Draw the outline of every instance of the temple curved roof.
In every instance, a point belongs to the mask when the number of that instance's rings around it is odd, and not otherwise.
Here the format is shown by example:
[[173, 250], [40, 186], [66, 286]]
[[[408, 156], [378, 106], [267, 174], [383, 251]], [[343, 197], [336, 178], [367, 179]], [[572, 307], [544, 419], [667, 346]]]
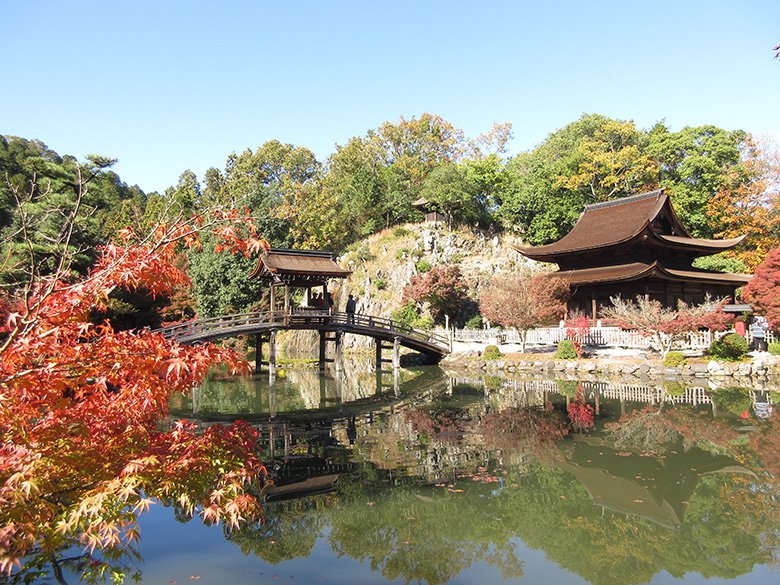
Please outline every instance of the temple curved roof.
[[251, 278], [257, 278], [305, 284], [336, 278], [347, 278], [352, 271], [341, 269], [334, 259], [332, 252], [322, 251], [272, 248], [260, 255], [256, 266], [249, 276]]
[[556, 257], [626, 244], [634, 240], [646, 243], [650, 241], [657, 246], [689, 251], [704, 255], [714, 254], [735, 247], [745, 236], [725, 240], [714, 240], [691, 237], [673, 210], [669, 197], [661, 189], [650, 192], [586, 206], [574, 227], [566, 236], [551, 244], [532, 247], [517, 247], [518, 251], [532, 259], [554, 263]]

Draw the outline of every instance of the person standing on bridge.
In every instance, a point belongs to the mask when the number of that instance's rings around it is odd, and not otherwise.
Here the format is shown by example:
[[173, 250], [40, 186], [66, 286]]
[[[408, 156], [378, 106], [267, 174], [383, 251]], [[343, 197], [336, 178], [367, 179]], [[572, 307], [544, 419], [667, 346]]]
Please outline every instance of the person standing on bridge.
[[348, 300], [346, 304], [347, 322], [350, 324], [354, 323], [354, 315], [356, 311], [356, 301], [352, 294], [348, 295]]

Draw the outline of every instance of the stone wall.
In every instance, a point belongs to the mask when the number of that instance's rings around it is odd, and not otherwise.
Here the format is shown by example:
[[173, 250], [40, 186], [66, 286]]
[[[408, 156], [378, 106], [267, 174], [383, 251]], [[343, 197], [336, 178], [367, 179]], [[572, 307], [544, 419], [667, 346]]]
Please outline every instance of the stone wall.
[[490, 372], [499, 371], [549, 375], [574, 379], [629, 377], [642, 381], [650, 380], [689, 381], [700, 385], [703, 379], [715, 386], [736, 385], [760, 388], [780, 386], [780, 359], [776, 356], [764, 354], [743, 362], [697, 361], [675, 367], [665, 367], [658, 359], [640, 360], [636, 359], [604, 358], [569, 360], [549, 359], [545, 357], [508, 357], [504, 359], [489, 360], [464, 354], [451, 354], [442, 361], [441, 366], [450, 369], [480, 370]]

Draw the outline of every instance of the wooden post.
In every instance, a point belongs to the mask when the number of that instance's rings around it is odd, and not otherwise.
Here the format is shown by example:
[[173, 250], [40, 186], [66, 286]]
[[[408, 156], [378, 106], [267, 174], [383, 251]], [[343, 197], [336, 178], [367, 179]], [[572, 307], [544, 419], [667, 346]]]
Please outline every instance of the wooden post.
[[275, 345], [276, 331], [272, 329], [269, 334], [269, 359], [268, 363], [269, 367], [269, 374], [274, 377], [276, 373], [276, 343]]
[[393, 386], [393, 390], [396, 397], [400, 397], [400, 371], [399, 367], [394, 369]]
[[285, 285], [284, 306], [284, 308], [285, 314], [289, 314], [290, 306], [290, 296], [289, 285]]
[[328, 334], [324, 331], [319, 331], [319, 372], [325, 372], [326, 354], [326, 346], [327, 340], [326, 335]]
[[393, 344], [393, 360], [392, 364], [394, 369], [397, 370], [400, 366], [400, 340], [398, 337], [394, 337]]
[[592, 320], [592, 325], [594, 328], [597, 320], [597, 301], [594, 294], [591, 300]]
[[262, 335], [258, 333], [255, 335], [256, 349], [255, 370], [255, 374], [261, 373], [262, 367], [262, 352], [263, 340]]
[[338, 374], [342, 371], [343, 364], [342, 359], [343, 337], [344, 335], [342, 331], [336, 331], [335, 334], [335, 369]]
[[273, 313], [275, 310], [275, 286], [272, 282], [270, 289], [270, 301], [271, 321], [273, 322], [274, 320]]
[[376, 359], [375, 360], [375, 368], [377, 372], [381, 372], [382, 368], [382, 340], [378, 338], [375, 338]]

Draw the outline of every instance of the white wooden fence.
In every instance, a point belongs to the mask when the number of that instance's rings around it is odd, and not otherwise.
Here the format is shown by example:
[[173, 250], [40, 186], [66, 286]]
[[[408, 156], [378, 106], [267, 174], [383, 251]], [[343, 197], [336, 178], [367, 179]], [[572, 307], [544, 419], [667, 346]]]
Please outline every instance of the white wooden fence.
[[[628, 331], [615, 327], [599, 327], [590, 329], [590, 333], [581, 340], [586, 345], [602, 347], [613, 347], [647, 349], [651, 344], [651, 337], [636, 331]], [[449, 334], [452, 340], [458, 342], [473, 342], [491, 344], [520, 344], [520, 335], [516, 330], [488, 329], [453, 329], [449, 332], [441, 328], [435, 332], [445, 335]], [[530, 347], [537, 346], [555, 345], [567, 337], [567, 328], [555, 327], [530, 329], [527, 333], [526, 345]], [[686, 339], [674, 344], [675, 349], [703, 350], [708, 348], [713, 340], [713, 334], [707, 330], [688, 334]], [[771, 331], [767, 331], [765, 340], [769, 343], [775, 341]], [[747, 340], [750, 344], [752, 340], [748, 330]], [[715, 333], [716, 338], [726, 333]]]

